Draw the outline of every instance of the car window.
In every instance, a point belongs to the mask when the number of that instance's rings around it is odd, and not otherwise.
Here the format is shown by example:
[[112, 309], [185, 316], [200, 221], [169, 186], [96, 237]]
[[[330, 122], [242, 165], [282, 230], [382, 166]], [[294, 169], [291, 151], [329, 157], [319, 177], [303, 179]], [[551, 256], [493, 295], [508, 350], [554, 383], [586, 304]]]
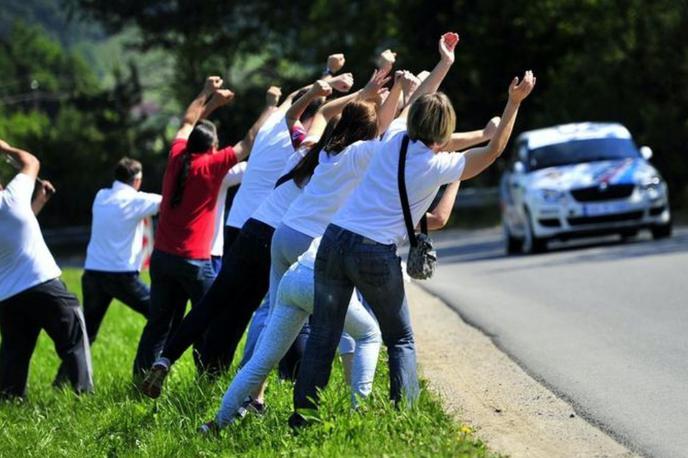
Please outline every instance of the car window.
[[623, 138], [597, 138], [571, 141], [564, 143], [548, 145], [530, 150], [528, 161], [528, 170], [535, 170], [550, 167], [597, 161], [615, 160], [641, 157], [637, 147], [631, 139]]

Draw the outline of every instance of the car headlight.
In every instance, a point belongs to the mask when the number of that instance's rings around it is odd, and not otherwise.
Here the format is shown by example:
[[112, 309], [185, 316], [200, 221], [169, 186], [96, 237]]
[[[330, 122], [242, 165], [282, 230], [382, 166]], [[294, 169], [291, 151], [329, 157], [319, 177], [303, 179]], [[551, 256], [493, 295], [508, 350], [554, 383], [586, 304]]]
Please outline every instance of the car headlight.
[[654, 175], [644, 180], [639, 184], [639, 188], [643, 191], [658, 190], [662, 183], [662, 179], [658, 176]]
[[567, 198], [566, 192], [558, 190], [546, 189], [538, 190], [538, 197], [546, 203], [553, 204], [559, 204], [565, 202]]

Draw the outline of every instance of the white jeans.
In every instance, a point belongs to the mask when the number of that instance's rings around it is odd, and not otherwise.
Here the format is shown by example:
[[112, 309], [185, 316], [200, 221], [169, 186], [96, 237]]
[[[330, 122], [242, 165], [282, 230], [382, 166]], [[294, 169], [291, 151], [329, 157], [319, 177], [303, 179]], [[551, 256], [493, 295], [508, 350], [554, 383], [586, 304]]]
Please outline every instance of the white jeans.
[[[314, 271], [297, 263], [292, 266], [283, 277], [279, 287], [276, 300], [263, 336], [270, 337], [260, 339], [252, 357], [240, 370], [226, 391], [216, 418], [217, 425], [224, 426], [232, 422], [238, 409], [246, 398], [267, 376], [285, 354], [313, 310], [314, 280]], [[352, 373], [352, 401], [356, 403], [356, 396], [366, 396], [371, 392], [381, 341], [381, 334], [377, 322], [364, 306], [359, 301], [353, 294], [346, 316], [344, 329], [349, 333], [356, 343]]]

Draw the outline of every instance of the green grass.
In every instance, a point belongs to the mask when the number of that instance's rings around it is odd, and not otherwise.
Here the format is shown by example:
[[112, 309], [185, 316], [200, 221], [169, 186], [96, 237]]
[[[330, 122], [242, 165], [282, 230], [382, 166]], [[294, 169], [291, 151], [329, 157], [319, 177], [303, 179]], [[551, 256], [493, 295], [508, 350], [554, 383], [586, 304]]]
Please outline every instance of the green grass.
[[[394, 410], [386, 399], [388, 375], [386, 365], [380, 362], [373, 395], [359, 413], [351, 410], [340, 366], [336, 363], [330, 385], [324, 393], [319, 422], [296, 436], [290, 433], [286, 423], [291, 410], [292, 384], [277, 381], [272, 374], [267, 395], [269, 412], [262, 418], [250, 416], [223, 432], [219, 439], [200, 438], [195, 431], [198, 425], [212, 418], [231, 375], [215, 383], [198, 380], [189, 353], [174, 368], [161, 399], [154, 401], [140, 396], [131, 385], [130, 369], [143, 320], [127, 308], [116, 302], [111, 305], [93, 349], [96, 389], [95, 395], [78, 397], [69, 390], [54, 390], [50, 385], [57, 368], [58, 359], [47, 336], [42, 334], [32, 361], [27, 401], [0, 404], [0, 456], [14, 457], [133, 456], [233, 456], [243, 454], [257, 456], [491, 456], [485, 445], [475, 438], [466, 427], [460, 427], [443, 411], [437, 399], [425, 389], [417, 406], [408, 410]], [[70, 290], [80, 295], [80, 270], [66, 269], [63, 277]]]

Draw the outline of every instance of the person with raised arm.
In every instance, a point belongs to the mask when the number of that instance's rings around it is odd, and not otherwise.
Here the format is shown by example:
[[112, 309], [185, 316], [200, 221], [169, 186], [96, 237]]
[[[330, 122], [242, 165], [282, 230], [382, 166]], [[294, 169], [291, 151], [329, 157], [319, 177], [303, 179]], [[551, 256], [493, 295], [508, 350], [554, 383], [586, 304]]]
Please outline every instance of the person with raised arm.
[[[309, 208], [309, 215], [327, 219], [326, 213], [346, 198], [364, 172], [368, 161], [377, 148], [377, 137], [386, 130], [393, 117], [401, 91], [400, 74], [389, 97], [381, 107], [372, 102], [388, 80], [386, 72], [376, 70], [365, 88], [351, 95], [326, 104], [314, 121], [311, 129], [317, 129], [327, 118], [344, 109], [332, 133], [324, 137], [290, 173], [290, 183], [285, 183], [270, 195], [279, 195], [279, 189], [303, 189], [291, 205], [281, 204], [281, 215], [287, 214], [307, 195], [311, 196], [302, 205], [308, 206], [314, 201], [319, 208]], [[217, 419], [218, 426], [227, 424], [250, 393], [248, 400], [254, 410], [263, 410], [264, 381], [270, 370], [287, 352], [290, 346], [303, 332], [299, 333], [312, 309], [312, 294], [303, 296], [289, 308], [281, 309], [277, 316], [273, 316], [273, 309], [278, 305], [277, 290], [283, 275], [311, 245], [315, 236], [303, 233], [281, 224], [282, 218], [272, 218], [278, 228], [272, 238], [269, 298], [270, 313], [267, 328], [263, 330], [257, 346], [259, 352], [247, 361], [228, 391]], [[355, 347], [357, 353], [352, 362], [352, 393], [363, 397], [370, 392], [380, 343], [379, 330], [375, 321], [353, 295], [351, 336], [356, 343], [348, 352], [353, 355]], [[291, 123], [308, 100], [295, 104], [287, 118]], [[308, 264], [305, 273], [293, 281], [304, 284], [296, 288], [308, 290]], [[312, 292], [312, 266], [310, 266], [310, 288]], [[262, 212], [257, 211], [254, 217]]]
[[67, 290], [60, 278], [61, 272], [45, 243], [34, 211], [38, 211], [55, 190], [50, 183], [42, 180], [38, 184], [38, 198], [43, 201], [32, 208], [32, 195], [37, 182], [40, 163], [35, 156], [0, 139], [0, 154], [7, 156], [16, 167], [18, 172], [5, 188], [0, 187], [0, 285], [0, 398], [25, 398], [30, 360], [40, 333], [43, 329], [54, 342], [56, 352], [64, 364], [66, 377], [76, 393], [87, 393], [93, 391], [93, 384], [90, 349], [82, 311], [77, 298]]
[[213, 233], [217, 197], [223, 178], [236, 163], [246, 158], [251, 149], [255, 136], [255, 131], [250, 131], [238, 144], [219, 149], [216, 129], [213, 123], [203, 118], [231, 101], [235, 95], [229, 90], [222, 88], [223, 82], [219, 76], [212, 76], [207, 78], [203, 89], [186, 110], [181, 126], [172, 143], [163, 181], [160, 215], [150, 267], [151, 279], [151, 304], [149, 317], [139, 342], [133, 370], [135, 378], [149, 368], [162, 349], [170, 334], [183, 317], [189, 298], [193, 305], [197, 304], [209, 288], [215, 277], [210, 256], [210, 250]]
[[[315, 261], [314, 312], [311, 319], [311, 331], [294, 390], [294, 412], [289, 420], [290, 427], [296, 428], [308, 424], [299, 410], [316, 408], [319, 396], [318, 391], [327, 385], [335, 350], [342, 331], [350, 296], [356, 287], [378, 319], [388, 354], [390, 382], [390, 397], [395, 403], [416, 401], [419, 391], [416, 369], [415, 347], [397, 247], [407, 236], [398, 184], [402, 178], [405, 182], [413, 228], [420, 222], [441, 185], [473, 177], [485, 168], [503, 151], [512, 129], [518, 107], [531, 91], [535, 82], [531, 72], [527, 72], [521, 84], [516, 78], [509, 88], [509, 99], [500, 123], [487, 146], [468, 150], [465, 154], [441, 152], [454, 130], [456, 116], [447, 95], [435, 93], [454, 62], [454, 49], [460, 39], [456, 33], [446, 33], [439, 40], [440, 61], [411, 97], [409, 108], [404, 110], [400, 119], [392, 123], [380, 146], [380, 152], [374, 156], [361, 183], [332, 219], [323, 236]], [[407, 148], [405, 174], [399, 177], [400, 158]]]
[[[211, 248], [211, 258], [216, 275], [220, 271], [225, 244], [231, 244], [232, 240], [225, 241], [224, 233], [226, 216], [225, 207], [229, 188], [240, 185], [246, 172], [248, 163], [245, 161], [238, 163], [230, 169], [223, 181], [219, 191], [216, 206], [215, 230], [212, 241]], [[264, 110], [251, 128], [255, 132], [250, 134], [255, 137], [263, 125], [272, 114], [279, 109], [277, 107], [281, 94], [281, 89], [276, 86], [270, 86], [266, 93], [266, 104]]]
[[[203, 337], [203, 346], [194, 354], [200, 363], [199, 370], [208, 375], [215, 376], [227, 369], [231, 363], [237, 346], [253, 313], [267, 292], [270, 260], [270, 243], [275, 226], [274, 217], [279, 222], [281, 215], [300, 192], [300, 188], [295, 187], [291, 178], [277, 180], [268, 196], [245, 223], [225, 257], [219, 275], [203, 299], [184, 319], [176, 333], [165, 346], [160, 357], [152, 366], [141, 386], [142, 392], [151, 397], [159, 397], [163, 382], [171, 366], [193, 342]], [[319, 80], [288, 108], [283, 121], [287, 130], [298, 123], [304, 109], [308, 109], [314, 100], [330, 95], [332, 89], [327, 82]], [[282, 176], [297, 166], [307, 155], [308, 145], [316, 144], [325, 129], [321, 122], [312, 122], [301, 148], [293, 153], [282, 172]], [[334, 116], [338, 114], [329, 104], [340, 104], [339, 98], [319, 108], [315, 118]], [[251, 163], [244, 179], [245, 181], [251, 168]]]

